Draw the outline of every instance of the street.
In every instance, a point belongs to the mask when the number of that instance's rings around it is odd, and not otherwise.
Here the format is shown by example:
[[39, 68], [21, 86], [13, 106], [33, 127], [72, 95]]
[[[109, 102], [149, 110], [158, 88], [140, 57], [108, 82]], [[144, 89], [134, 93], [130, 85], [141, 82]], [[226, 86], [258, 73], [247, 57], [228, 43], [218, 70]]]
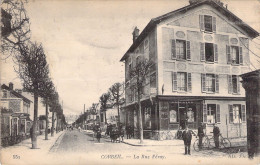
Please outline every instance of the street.
[[153, 162], [157, 162], [161, 164], [167, 164], [172, 161], [183, 161], [180, 163], [189, 164], [190, 161], [198, 163], [206, 163], [211, 161], [217, 158], [218, 162], [225, 159], [229, 158], [229, 161], [238, 160], [233, 158], [238, 158], [241, 162], [248, 161], [244, 152], [233, 154], [231, 155], [226, 153], [210, 150], [208, 150], [197, 152], [193, 150], [191, 145], [191, 155], [184, 155], [184, 146], [133, 146], [123, 143], [111, 143], [110, 139], [106, 138], [102, 138], [100, 143], [97, 142], [97, 138], [93, 140], [91, 133], [84, 132], [80, 132], [77, 130], [70, 131], [66, 130], [63, 135], [56, 143], [49, 153], [50, 156], [53, 156], [57, 162], [57, 163], [62, 160], [67, 163], [72, 161], [79, 164], [83, 164], [87, 161], [101, 162], [112, 163], [117, 163], [119, 162], [123, 164], [147, 162], [151, 161]]

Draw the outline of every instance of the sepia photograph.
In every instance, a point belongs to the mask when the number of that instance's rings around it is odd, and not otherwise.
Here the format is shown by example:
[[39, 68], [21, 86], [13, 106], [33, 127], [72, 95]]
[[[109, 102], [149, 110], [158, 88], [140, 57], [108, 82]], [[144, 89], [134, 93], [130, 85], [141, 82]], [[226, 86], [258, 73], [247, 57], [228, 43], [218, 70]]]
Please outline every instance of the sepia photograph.
[[0, 164], [7, 165], [133, 165], [138, 164], [161, 165], [260, 165], [260, 0], [1, 0], [1, 7], [0, 99], [1, 119]]

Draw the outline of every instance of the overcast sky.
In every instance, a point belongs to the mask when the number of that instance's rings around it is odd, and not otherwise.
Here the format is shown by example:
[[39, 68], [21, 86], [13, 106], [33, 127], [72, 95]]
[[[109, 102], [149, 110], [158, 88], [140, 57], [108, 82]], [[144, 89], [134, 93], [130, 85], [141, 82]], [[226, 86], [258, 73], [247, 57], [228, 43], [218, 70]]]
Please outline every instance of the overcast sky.
[[[42, 43], [50, 65], [50, 72], [64, 106], [64, 114], [78, 114], [83, 111], [84, 103], [88, 108], [93, 102], [97, 102], [102, 93], [106, 92], [111, 85], [115, 83], [124, 81], [124, 63], [119, 62], [120, 59], [132, 43], [132, 31], [136, 25], [142, 31], [143, 29], [151, 19], [179, 8], [188, 5], [188, 0], [134, 1], [109, 1], [59, 0], [45, 1], [36, 0], [29, 2], [27, 9], [31, 24], [32, 36], [32, 40]], [[228, 5], [228, 9], [260, 33], [260, 2], [256, 0], [221, 0]], [[11, 60], [3, 61], [2, 83], [14, 82], [15, 87], [21, 87], [20, 80], [13, 71]], [[260, 39], [253, 40], [259, 43], [259, 45], [253, 43], [252, 49], [256, 51], [253, 47], [258, 46], [260, 49]], [[256, 67], [260, 68], [254, 57], [252, 55], [253, 62]]]

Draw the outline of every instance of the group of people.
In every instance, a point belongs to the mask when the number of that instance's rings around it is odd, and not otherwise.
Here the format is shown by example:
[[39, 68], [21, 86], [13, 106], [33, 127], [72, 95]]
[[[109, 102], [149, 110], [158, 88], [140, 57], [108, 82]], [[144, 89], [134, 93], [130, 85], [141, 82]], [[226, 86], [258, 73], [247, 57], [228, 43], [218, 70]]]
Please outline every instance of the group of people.
[[[190, 148], [192, 137], [192, 135], [198, 136], [199, 138], [199, 146], [200, 150], [202, 147], [202, 143], [204, 135], [205, 136], [204, 132], [203, 123], [200, 123], [199, 127], [198, 128], [198, 135], [196, 135], [193, 131], [189, 129], [187, 125], [185, 127], [184, 131], [182, 133], [182, 138], [184, 142], [185, 149], [185, 153], [184, 153], [185, 155], [190, 154], [188, 155], [192, 154], [190, 152]], [[215, 144], [215, 148], [219, 148], [219, 142], [220, 130], [216, 123], [214, 125], [213, 131], [213, 135]]]

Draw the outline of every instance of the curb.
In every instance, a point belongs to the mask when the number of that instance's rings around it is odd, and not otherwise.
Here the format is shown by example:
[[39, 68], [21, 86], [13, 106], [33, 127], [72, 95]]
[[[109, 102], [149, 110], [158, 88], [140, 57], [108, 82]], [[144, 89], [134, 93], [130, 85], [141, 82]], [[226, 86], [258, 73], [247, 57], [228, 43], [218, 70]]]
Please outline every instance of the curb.
[[62, 138], [64, 134], [64, 130], [57, 138], [54, 143], [53, 143], [49, 149], [48, 153], [49, 152], [51, 152], [51, 151], [54, 147], [58, 146], [58, 143], [60, 143]]

